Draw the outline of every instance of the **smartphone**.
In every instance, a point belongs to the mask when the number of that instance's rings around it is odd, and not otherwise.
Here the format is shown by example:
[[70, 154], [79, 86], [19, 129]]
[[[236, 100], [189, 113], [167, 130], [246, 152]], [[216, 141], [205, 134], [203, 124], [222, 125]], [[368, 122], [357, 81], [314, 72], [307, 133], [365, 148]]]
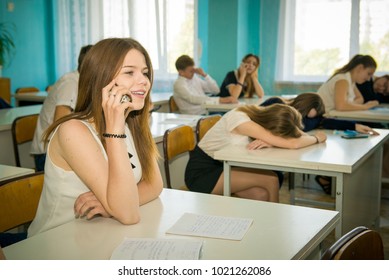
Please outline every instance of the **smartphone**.
[[347, 139], [352, 139], [363, 138], [367, 138], [370, 136], [367, 134], [358, 134], [350, 135], [352, 134], [347, 135], [347, 134], [345, 135], [341, 135], [342, 138]]
[[120, 102], [123, 103], [128, 102], [132, 102], [132, 99], [130, 95], [123, 95], [121, 98]]

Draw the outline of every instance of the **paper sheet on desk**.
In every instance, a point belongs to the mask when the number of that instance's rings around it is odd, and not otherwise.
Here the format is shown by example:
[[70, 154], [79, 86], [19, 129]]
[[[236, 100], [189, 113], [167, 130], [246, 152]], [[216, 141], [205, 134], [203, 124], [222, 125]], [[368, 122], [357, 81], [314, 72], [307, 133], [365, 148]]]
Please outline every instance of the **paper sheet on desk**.
[[203, 242], [198, 240], [174, 239], [162, 239], [140, 238], [135, 239], [133, 238], [125, 238], [121, 244], [113, 251], [111, 258], [113, 260], [194, 260], [199, 259]]
[[190, 213], [186, 213], [166, 232], [171, 234], [184, 235], [207, 237], [224, 239], [235, 240], [242, 240], [245, 234], [253, 222], [253, 219], [243, 218], [224, 217], [220, 216], [202, 215], [194, 214]]

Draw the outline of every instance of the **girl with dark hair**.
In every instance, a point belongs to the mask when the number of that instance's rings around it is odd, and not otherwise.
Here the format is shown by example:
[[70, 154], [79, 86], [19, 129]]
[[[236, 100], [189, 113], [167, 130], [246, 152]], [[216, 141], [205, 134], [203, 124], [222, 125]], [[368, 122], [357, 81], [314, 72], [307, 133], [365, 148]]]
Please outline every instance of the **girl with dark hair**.
[[261, 85], [258, 80], [258, 70], [260, 66], [260, 61], [259, 57], [253, 54], [247, 54], [243, 59], [238, 69], [228, 72], [222, 83], [219, 96], [224, 97], [232, 96], [236, 99], [243, 97], [252, 98], [255, 94], [261, 99], [264, 95], [264, 91]]

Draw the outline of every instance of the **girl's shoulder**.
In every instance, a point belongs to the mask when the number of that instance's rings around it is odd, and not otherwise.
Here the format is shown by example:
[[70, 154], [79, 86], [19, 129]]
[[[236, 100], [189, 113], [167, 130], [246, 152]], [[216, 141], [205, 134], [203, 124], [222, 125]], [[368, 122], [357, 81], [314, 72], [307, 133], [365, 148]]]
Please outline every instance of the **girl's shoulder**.
[[64, 122], [58, 126], [58, 130], [61, 134], [65, 134], [71, 136], [76, 136], [85, 133], [85, 132], [94, 131], [93, 126], [92, 124], [86, 121], [77, 119], [71, 119]]

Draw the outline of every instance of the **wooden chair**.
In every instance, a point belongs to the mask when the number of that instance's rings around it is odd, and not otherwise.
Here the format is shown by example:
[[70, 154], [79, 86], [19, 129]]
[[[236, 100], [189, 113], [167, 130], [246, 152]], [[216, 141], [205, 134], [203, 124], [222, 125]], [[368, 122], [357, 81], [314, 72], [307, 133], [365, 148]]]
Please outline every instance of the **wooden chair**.
[[199, 119], [196, 126], [196, 138], [197, 142], [199, 142], [207, 132], [208, 130], [214, 126], [214, 124], [221, 119], [221, 115], [215, 115], [217, 114], [213, 115], [212, 115], [204, 117]]
[[371, 230], [363, 226], [359, 226], [361, 227], [357, 227], [346, 234], [339, 239], [329, 248], [326, 251], [322, 256], [322, 260], [384, 260], [384, 254], [382, 238], [378, 232]]
[[6, 102], [10, 104], [11, 102], [11, 80], [8, 78], [0, 77], [0, 97], [4, 99]]
[[[167, 188], [172, 188], [170, 172], [170, 162], [182, 155], [194, 149], [195, 145], [195, 138], [192, 127], [185, 125], [181, 125], [176, 127], [169, 129], [165, 132], [163, 139], [164, 161], [165, 173]], [[187, 189], [185, 185], [179, 188], [182, 189]]]
[[12, 136], [14, 151], [16, 166], [21, 167], [21, 164], [19, 150], [19, 145], [33, 140], [39, 114], [28, 115], [19, 117], [14, 120], [12, 124], [11, 133], [12, 131]]
[[[16, 89], [15, 93], [19, 94], [35, 92], [39, 92], [40, 90], [38, 88], [34, 87], [21, 87]], [[36, 101], [26, 101], [22, 100], [18, 102], [18, 106], [26, 106], [33, 105], [42, 104], [42, 102]]]
[[17, 91], [14, 92], [19, 93], [24, 93], [37, 92], [41, 91], [38, 88], [34, 87], [21, 87], [15, 90]]
[[[37, 172], [35, 173], [21, 176], [4, 181], [0, 186], [0, 243], [2, 247], [4, 247], [26, 238], [27, 227], [34, 218], [35, 217], [43, 186], [44, 176], [44, 172]], [[21, 226], [24, 226], [24, 231], [16, 233], [7, 233], [5, 232]]]
[[172, 113], [179, 113], [179, 109], [175, 101], [173, 96], [170, 96], [169, 101], [169, 112]]

